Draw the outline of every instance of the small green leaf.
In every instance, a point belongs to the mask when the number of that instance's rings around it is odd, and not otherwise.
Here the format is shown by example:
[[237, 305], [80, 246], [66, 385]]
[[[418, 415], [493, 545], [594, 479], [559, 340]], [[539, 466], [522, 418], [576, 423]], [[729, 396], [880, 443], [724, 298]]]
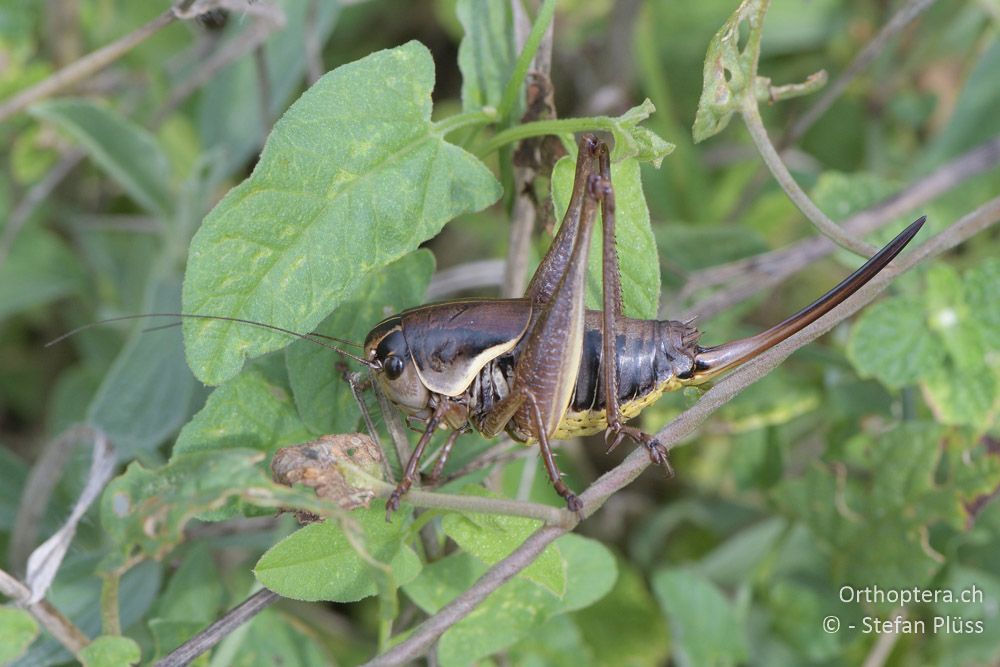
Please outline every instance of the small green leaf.
[[[215, 655], [231, 656], [235, 658], [227, 663], [239, 667], [326, 667], [330, 665], [351, 664], [332, 659], [328, 652], [333, 642], [341, 651], [350, 638], [341, 636], [330, 637], [330, 628], [324, 628], [322, 635], [314, 625], [304, 622], [299, 615], [271, 607], [264, 610], [247, 625], [227, 637], [220, 646]], [[354, 630], [356, 626], [346, 624], [347, 631]], [[359, 643], [363, 638], [355, 635]]]
[[623, 162], [633, 157], [640, 162], [650, 162], [659, 169], [664, 157], [673, 152], [675, 145], [664, 140], [656, 133], [638, 124], [644, 121], [656, 110], [654, 104], [647, 98], [639, 105], [628, 110], [622, 115], [612, 119], [610, 130], [614, 138], [614, 144], [611, 156], [613, 162]]
[[0, 607], [0, 664], [6, 665], [22, 655], [34, 641], [39, 633], [39, 627], [33, 616], [25, 610], [11, 607]]
[[141, 660], [141, 650], [137, 643], [128, 637], [105, 635], [95, 639], [76, 655], [84, 667], [121, 667], [136, 664]]
[[972, 314], [964, 299], [964, 288], [962, 279], [957, 271], [949, 265], [940, 262], [931, 265], [927, 272], [927, 290], [926, 303], [928, 322], [938, 337], [956, 367], [961, 371], [976, 372], [981, 370], [986, 351], [978, 322], [972, 319]]
[[[642, 188], [640, 168], [636, 159], [629, 159], [612, 166], [612, 181], [615, 189], [616, 209], [616, 243], [620, 266], [624, 313], [629, 317], [649, 319], [657, 316], [660, 286], [659, 259]], [[595, 225], [588, 261], [586, 303], [588, 308], [601, 310], [603, 301], [602, 241], [600, 224]], [[552, 175], [552, 193], [556, 214], [561, 219], [568, 207], [575, 169], [575, 162], [569, 156], [557, 162]]]
[[465, 32], [459, 47], [458, 64], [462, 74], [462, 107], [464, 111], [475, 111], [487, 106], [498, 108], [506, 85], [512, 73], [517, 56], [514, 50], [512, 24], [509, 4], [486, 0], [458, 0], [455, 10]]
[[[311, 524], [300, 529], [271, 548], [260, 558], [254, 569], [257, 579], [266, 587], [284, 596], [299, 600], [349, 602], [371, 596], [379, 592], [371, 561], [390, 566], [395, 584], [407, 584], [420, 573], [421, 563], [414, 551], [402, 542], [407, 533], [402, 517], [397, 515], [392, 522], [385, 521], [385, 504], [375, 503], [371, 509], [354, 511], [348, 515], [357, 525], [350, 528], [354, 533], [352, 540], [345, 533], [345, 528], [333, 521]], [[367, 552], [360, 555], [359, 548]]]
[[[449, 220], [462, 213], [481, 209], [498, 199], [501, 187], [481, 162], [436, 134], [430, 122], [434, 64], [426, 48], [412, 41], [399, 48], [378, 52], [326, 74], [293, 104], [273, 129], [252, 176], [235, 188], [209, 213], [192, 242], [183, 293], [184, 312], [245, 318], [303, 332], [310, 331], [344, 301], [357, 297], [362, 277], [402, 257], [437, 232]], [[292, 340], [286, 335], [222, 321], [187, 320], [184, 328], [188, 360], [197, 377], [213, 385], [235, 375], [245, 359], [288, 345]]]
[[[359, 293], [363, 297], [342, 305], [316, 329], [317, 333], [333, 336], [361, 344], [372, 327], [384, 318], [421, 303], [434, 268], [434, 257], [427, 249], [419, 249], [379, 271], [369, 273], [363, 280]], [[361, 416], [347, 383], [334, 366], [340, 359], [336, 352], [309, 341], [298, 341], [287, 348], [285, 354], [290, 382], [298, 411], [303, 421], [316, 433], [344, 433], [354, 431]], [[345, 348], [358, 355], [359, 349]]]
[[[693, 136], [696, 144], [722, 131], [728, 124], [733, 113], [739, 109], [745, 95], [754, 95], [761, 36], [764, 19], [770, 0], [743, 0], [711, 40], [704, 61], [703, 88], [697, 111], [693, 129]], [[750, 26], [745, 48], [739, 50], [740, 26], [745, 20]]]
[[890, 388], [897, 389], [929, 376], [942, 368], [945, 356], [943, 348], [928, 329], [925, 322], [922, 304], [914, 298], [894, 297], [868, 307], [853, 327], [846, 354], [861, 377], [874, 377]]
[[82, 99], [63, 98], [41, 103], [31, 108], [33, 114], [56, 124], [80, 143], [97, 165], [122, 186], [131, 198], [148, 211], [164, 216], [169, 215], [173, 208], [169, 163], [155, 138], [147, 131], [110, 108]]
[[[540, 521], [519, 517], [472, 513], [453, 513], [445, 516], [442, 521], [442, 530], [463, 549], [488, 565], [493, 565], [507, 556], [541, 526]], [[566, 592], [566, 572], [567, 564], [556, 545], [549, 545], [520, 575], [535, 582], [557, 596], [562, 597]], [[476, 486], [469, 486], [462, 490], [465, 494], [485, 496], [490, 495], [484, 488]]]
[[199, 451], [216, 451], [229, 448], [255, 449], [270, 454], [280, 446], [311, 440], [312, 435], [299, 419], [286, 378], [278, 360], [265, 360], [248, 368], [238, 376], [213, 391], [205, 405], [182, 430], [173, 448], [173, 456]]
[[680, 567], [669, 567], [658, 570], [652, 577], [652, 588], [668, 619], [674, 644], [673, 651], [675, 659], [681, 664], [722, 666], [743, 663], [748, 657], [748, 646], [744, 622], [739, 611], [712, 582], [693, 569]]

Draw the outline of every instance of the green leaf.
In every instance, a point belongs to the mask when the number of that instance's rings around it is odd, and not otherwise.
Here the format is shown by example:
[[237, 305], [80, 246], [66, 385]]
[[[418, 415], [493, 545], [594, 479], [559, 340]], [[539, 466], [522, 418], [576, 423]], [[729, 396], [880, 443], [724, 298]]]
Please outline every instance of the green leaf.
[[372, 561], [389, 566], [396, 585], [411, 582], [420, 573], [421, 563], [414, 551], [402, 542], [407, 533], [405, 523], [397, 514], [396, 521], [386, 522], [384, 504], [375, 503], [371, 509], [354, 511], [349, 516], [356, 525], [349, 527], [353, 534], [350, 538], [342, 526], [333, 521], [311, 524], [300, 529], [271, 548], [259, 559], [254, 569], [257, 579], [266, 587], [284, 596], [299, 600], [348, 602], [374, 595], [378, 590]]
[[39, 633], [39, 627], [33, 616], [25, 610], [11, 607], [0, 607], [0, 664], [8, 664], [22, 655], [34, 641]]
[[656, 133], [638, 124], [644, 121], [656, 110], [654, 104], [647, 98], [639, 105], [628, 110], [622, 115], [612, 119], [610, 130], [614, 138], [611, 158], [613, 162], [623, 162], [633, 157], [640, 162], [650, 162], [659, 169], [664, 157], [673, 152], [675, 145], [664, 140]]
[[512, 73], [517, 56], [514, 49], [512, 23], [509, 4], [485, 0], [458, 0], [455, 11], [465, 31], [458, 51], [458, 64], [462, 74], [462, 107], [464, 111], [475, 111], [487, 106], [498, 108], [506, 84]]
[[[250, 319], [298, 331], [309, 331], [347, 299], [357, 298], [362, 276], [392, 263], [438, 232], [445, 222], [462, 213], [482, 209], [499, 198], [500, 186], [480, 161], [434, 134], [430, 120], [434, 64], [427, 49], [415, 41], [398, 48], [379, 52], [326, 74], [294, 103], [275, 126], [252, 176], [235, 188], [213, 209], [192, 241], [184, 287], [184, 311]], [[289, 344], [290, 337], [229, 322], [188, 320], [184, 328], [188, 360], [197, 377], [215, 385], [236, 374], [245, 359]]]
[[[246, 667], [321, 667], [344, 663], [332, 659], [326, 652], [334, 641], [326, 633], [330, 630], [324, 627], [324, 634], [319, 635], [314, 627], [304, 622], [300, 616], [271, 607], [264, 610], [248, 624], [226, 637], [213, 657], [224, 656], [233, 658], [228, 664]], [[348, 639], [337, 636], [336, 648], [341, 648]], [[354, 625], [345, 625], [349, 629], [354, 629]]]
[[[120, 459], [133, 458], [137, 452], [153, 450], [188, 419], [195, 390], [195, 380], [184, 364], [182, 342], [179, 335], [144, 333], [142, 329], [149, 326], [147, 321], [134, 330], [102, 381], [87, 410], [87, 420], [103, 429], [114, 443]], [[155, 279], [151, 296], [147, 301], [146, 312], [177, 312], [179, 307], [180, 279]]]
[[[377, 272], [371, 272], [363, 280], [359, 292], [362, 298], [343, 304], [315, 330], [319, 333], [361, 343], [373, 326], [385, 317], [421, 303], [434, 268], [434, 257], [427, 249], [419, 249]], [[316, 433], [344, 433], [354, 431], [361, 415], [347, 383], [334, 366], [340, 359], [336, 352], [308, 341], [296, 341], [285, 352], [290, 382], [299, 414], [306, 425]], [[347, 349], [357, 355], [358, 350]]]
[[928, 329], [925, 321], [922, 305], [917, 299], [906, 297], [895, 297], [876, 303], [865, 310], [852, 329], [846, 354], [861, 377], [874, 377], [890, 388], [897, 389], [929, 376], [942, 368], [945, 356], [943, 348]]
[[183, 528], [191, 518], [223, 507], [233, 499], [272, 510], [283, 507], [296, 507], [322, 515], [337, 513], [336, 507], [318, 499], [311, 491], [288, 488], [272, 482], [261, 469], [262, 454], [253, 450], [218, 449], [173, 456], [169, 464], [151, 471], [134, 462], [105, 488], [101, 501], [101, 524], [115, 546], [102, 565], [103, 570], [115, 570], [138, 554], [155, 559], [161, 558], [184, 539]]
[[[212, 78], [211, 85], [202, 88], [198, 97], [196, 114], [199, 132], [206, 151], [219, 161], [219, 171], [212, 176], [214, 181], [231, 177], [234, 172], [244, 169], [260, 150], [261, 128], [268, 126], [287, 109], [292, 96], [301, 91], [306, 72], [307, 50], [302, 46], [310, 39], [321, 49], [337, 23], [341, 10], [340, 3], [323, 2], [315, 4], [286, 1], [279, 7], [286, 21], [281, 30], [273, 30], [259, 49], [266, 63], [267, 93], [261, 92], [261, 74], [255, 58], [238, 58]], [[254, 21], [227, 21], [225, 38], [232, 46], [247, 40], [258, 28]], [[268, 101], [266, 121], [261, 118], [262, 97]]]
[[210, 551], [205, 544], [201, 543], [187, 553], [160, 596], [148, 622], [155, 646], [154, 661], [161, 658], [208, 625], [216, 618], [223, 600], [224, 591], [221, 578]]
[[923, 394], [937, 421], [943, 424], [956, 425], [966, 425], [985, 430], [995, 423], [998, 410], [1000, 406], [998, 391], [1000, 384], [1000, 368], [982, 367], [968, 371], [949, 365], [930, 375], [921, 382]]
[[[629, 159], [612, 166], [612, 181], [615, 189], [616, 209], [616, 243], [620, 266], [623, 303], [626, 317], [655, 319], [658, 307], [660, 284], [659, 262], [648, 211], [642, 189], [641, 176], [637, 160]], [[595, 228], [588, 258], [588, 268], [586, 302], [588, 309], [602, 309], [602, 245], [601, 228], [598, 223]], [[561, 219], [568, 207], [575, 169], [575, 162], [567, 157], [557, 162], [552, 175], [552, 193], [556, 214]]]
[[934, 263], [927, 271], [927, 288], [926, 305], [929, 324], [936, 333], [951, 360], [959, 371], [970, 373], [981, 371], [986, 351], [979, 324], [974, 318], [964, 299], [964, 288], [962, 279], [954, 268], [944, 263]]
[[56, 235], [47, 230], [37, 229], [28, 229], [18, 236], [12, 252], [0, 265], [0, 320], [32, 307], [44, 304], [73, 293], [79, 288], [82, 278], [76, 258]]
[[135, 202], [152, 213], [168, 216], [173, 209], [169, 162], [155, 138], [147, 131], [110, 108], [82, 99], [62, 98], [34, 105], [30, 111], [36, 116], [54, 123], [76, 140], [100, 168], [121, 186]]
[[611, 667], [618, 666], [652, 666], [665, 664], [669, 654], [669, 645], [664, 631], [665, 620], [650, 592], [642, 575], [633, 567], [620, 559], [617, 563], [618, 577], [612, 590], [597, 603], [574, 613], [573, 617], [586, 643], [594, 653], [593, 664]]
[[[442, 519], [442, 531], [463, 549], [488, 565], [492, 565], [506, 557], [542, 525], [540, 521], [525, 518], [494, 514], [469, 513], [450, 513]], [[560, 598], [566, 593], [566, 562], [556, 546], [552, 543], [534, 561], [519, 574], [545, 588]], [[470, 485], [463, 489], [464, 494], [488, 497], [492, 495], [481, 487]]]
[[268, 360], [249, 367], [238, 376], [213, 391], [205, 405], [182, 430], [173, 448], [173, 456], [199, 451], [217, 451], [229, 448], [255, 449], [270, 454], [280, 446], [311, 440], [312, 435], [299, 419], [286, 378], [278, 360]]
[[978, 324], [988, 353], [994, 356], [993, 366], [997, 365], [1000, 361], [995, 359], [1000, 348], [1000, 259], [988, 259], [966, 273], [963, 279], [965, 293], [965, 301], [970, 309], [972, 317]]
[[[755, 82], [764, 17], [770, 0], [743, 0], [711, 40], [704, 61], [703, 85], [693, 129], [694, 142], [698, 143], [722, 131], [728, 124], [733, 113], [739, 110], [745, 95], [754, 95]], [[744, 49], [739, 49], [740, 26], [744, 21], [748, 22], [749, 32]]]
[[593, 652], [585, 642], [581, 631], [568, 615], [559, 615], [549, 619], [544, 623], [535, 627], [530, 634], [506, 651], [506, 655], [510, 662], [521, 667], [578, 667], [582, 664], [586, 665], [597, 664], [607, 665], [612, 663], [595, 663]]
[[138, 663], [141, 658], [141, 650], [137, 643], [129, 637], [105, 635], [94, 639], [90, 644], [76, 654], [84, 667], [121, 667]]
[[741, 613], [712, 582], [693, 569], [681, 567], [660, 568], [652, 577], [653, 590], [668, 619], [674, 644], [673, 652], [675, 659], [681, 664], [698, 665], [736, 665], [748, 659], [748, 645]]
[[[438, 645], [438, 659], [442, 665], [463, 665], [502, 650], [525, 637], [536, 627], [555, 615], [584, 608], [602, 598], [613, 586], [617, 573], [614, 558], [606, 548], [594, 540], [571, 534], [560, 538], [555, 542], [567, 563], [566, 595], [561, 599], [525, 578], [516, 577], [499, 588], [465, 618], [444, 633]], [[403, 588], [416, 604], [429, 613], [434, 613], [474, 583], [487, 569], [483, 563], [467, 553], [457, 552], [426, 567], [419, 577]]]

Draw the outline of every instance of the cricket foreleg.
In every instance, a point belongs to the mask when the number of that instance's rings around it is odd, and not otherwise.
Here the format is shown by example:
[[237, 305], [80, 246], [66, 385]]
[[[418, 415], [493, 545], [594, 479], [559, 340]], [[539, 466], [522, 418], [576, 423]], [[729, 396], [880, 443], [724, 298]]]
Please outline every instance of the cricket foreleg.
[[428, 480], [428, 484], [436, 484], [441, 477], [445, 466], [455, 442], [460, 435], [468, 431], [467, 427], [452, 431], [449, 435], [446, 441], [439, 451], [437, 459]]
[[432, 436], [441, 422], [444, 411], [440, 405], [434, 412], [428, 421], [425, 429], [406, 465], [403, 476], [390, 496], [386, 504], [386, 521], [390, 520], [392, 512], [398, 510], [402, 496], [411, 488], [419, 469], [420, 460]]

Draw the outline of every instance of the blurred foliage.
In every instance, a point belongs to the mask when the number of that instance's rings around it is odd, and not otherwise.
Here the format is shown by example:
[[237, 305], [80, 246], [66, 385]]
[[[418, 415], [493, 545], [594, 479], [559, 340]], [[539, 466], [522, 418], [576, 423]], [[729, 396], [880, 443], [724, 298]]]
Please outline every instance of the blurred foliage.
[[[535, 529], [537, 521], [492, 515], [402, 509], [388, 525], [378, 504], [295, 531], [289, 520], [266, 520], [279, 505], [325, 509], [308, 491], [276, 487], [263, 472], [276, 448], [360, 423], [335, 352], [301, 341], [273, 355], [289, 338], [217, 321], [146, 333], [171, 320], [108, 323], [47, 349], [44, 342], [97, 320], [150, 312], [212, 312], [360, 341], [380, 318], [420, 302], [433, 271], [505, 253], [508, 198], [489, 207], [513, 181], [509, 147], [480, 152], [501, 131], [517, 128], [522, 111], [512, 12], [491, 0], [324, 2], [277, 2], [286, 19], [257, 52], [240, 52], [218, 69], [213, 56], [247, 42], [262, 20], [253, 10], [219, 22], [175, 22], [80, 84], [0, 124], [0, 549], [13, 554], [15, 516], [29, 473], [47, 443], [74, 422], [89, 422], [110, 435], [122, 472], [82, 524], [47, 598], [95, 641], [76, 658], [92, 666], [162, 658], [264, 583], [287, 597], [326, 604], [280, 603], [222, 641], [212, 664], [359, 664], [462, 592]], [[674, 458], [674, 480], [650, 471], [444, 634], [436, 647], [438, 664], [607, 665], [860, 665], [886, 637], [861, 631], [865, 617], [888, 618], [897, 603], [843, 598], [843, 588], [979, 590], [972, 603], [938, 600], [907, 605], [906, 616], [928, 629], [899, 636], [889, 664], [979, 665], [1000, 662], [1000, 427], [1000, 236], [995, 228], [895, 281], [887, 296], [724, 406]], [[743, 5], [744, 16], [763, 17], [762, 39], [735, 20], [733, 0], [558, 1], [551, 75], [559, 117], [613, 133], [626, 308], [645, 317], [656, 311], [660, 288], [677, 291], [691, 273], [778, 247], [815, 233], [762, 169], [728, 96], [756, 72], [783, 86], [825, 68], [834, 80], [902, 4], [855, 0], [787, 0]], [[894, 39], [787, 154], [788, 166], [823, 211], [838, 221], [869, 207], [1000, 132], [1000, 9], [995, 1], [939, 1]], [[158, 16], [166, 3], [87, 0], [11, 1], [0, 4], [0, 99], [5, 100]], [[858, 264], [840, 251], [768, 295], [697, 324], [712, 343], [751, 333], [796, 311]], [[461, 477], [447, 492], [525, 499], [561, 507], [535, 457]], [[0, 608], [0, 661], [41, 667], [74, 660], [31, 617], [9, 605]], [[878, 244], [921, 213], [930, 216], [922, 240], [1000, 192], [996, 166], [872, 234]], [[58, 529], [87, 475], [83, 451], [71, 459], [37, 525], [41, 539]], [[620, 460], [595, 440], [559, 459], [577, 491]], [[761, 107], [775, 140], [816, 101], [817, 93]], [[697, 390], [669, 395], [643, 413], [644, 428], [654, 432], [695, 400]], [[121, 637], [101, 622], [102, 578], [117, 582]], [[463, 434], [446, 473], [456, 471], [490, 444]], [[543, 215], [532, 256], [544, 254], [554, 222]], [[558, 196], [568, 188], [567, 159], [551, 178]], [[310, 48], [329, 75], [311, 87]], [[713, 74], [697, 134], [693, 135], [706, 72]], [[535, 184], [538, 201], [549, 202], [548, 177]], [[3, 558], [3, 569], [21, 576], [24, 564]], [[726, 67], [705, 66], [712, 47]], [[473, 120], [446, 132], [454, 118]]]

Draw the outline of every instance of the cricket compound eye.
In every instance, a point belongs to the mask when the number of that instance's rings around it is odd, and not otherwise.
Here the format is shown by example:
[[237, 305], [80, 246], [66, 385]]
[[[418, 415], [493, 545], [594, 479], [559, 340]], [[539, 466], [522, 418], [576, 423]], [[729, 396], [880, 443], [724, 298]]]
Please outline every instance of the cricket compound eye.
[[398, 356], [393, 355], [385, 359], [383, 363], [384, 372], [386, 376], [390, 381], [398, 379], [403, 373], [405, 366], [404, 361]]

